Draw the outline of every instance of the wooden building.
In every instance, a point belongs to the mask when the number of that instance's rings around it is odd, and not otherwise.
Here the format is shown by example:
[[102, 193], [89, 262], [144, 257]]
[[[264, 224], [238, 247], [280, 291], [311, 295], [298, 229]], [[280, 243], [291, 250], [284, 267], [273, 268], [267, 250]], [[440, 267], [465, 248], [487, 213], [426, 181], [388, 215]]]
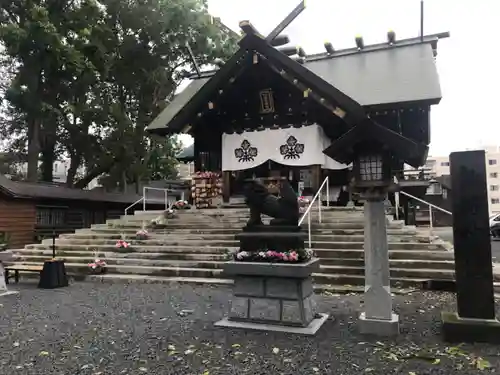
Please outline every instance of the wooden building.
[[[218, 69], [191, 76], [192, 81], [159, 115], [148, 127], [148, 131], [160, 135], [187, 133], [194, 137], [194, 162], [196, 171], [218, 171], [223, 173], [225, 201], [238, 192], [242, 181], [248, 178], [286, 176], [299, 193], [307, 189], [313, 194], [326, 176], [330, 176], [330, 186], [346, 186], [350, 178], [349, 167], [326, 156], [323, 151], [350, 128], [368, 117], [375, 122], [425, 148], [430, 144], [429, 126], [431, 106], [440, 102], [441, 94], [435, 60], [438, 40], [449, 35], [445, 33], [397, 41], [394, 33], [388, 33], [388, 43], [365, 45], [357, 38], [357, 47], [336, 51], [330, 43], [325, 44], [326, 53], [308, 55], [300, 48], [286, 46], [277, 48], [278, 42], [266, 40], [248, 26], [240, 43], [240, 50]], [[395, 169], [403, 169], [403, 163], [399, 161]]]
[[[0, 174], [0, 240], [7, 244], [9, 248], [18, 248], [28, 244], [38, 242], [44, 237], [52, 236], [53, 231], [57, 234], [74, 231], [75, 229], [89, 227], [93, 224], [104, 223], [108, 219], [118, 218], [123, 215], [126, 208], [142, 197], [134, 194], [122, 194], [74, 189], [59, 186], [40, 183], [14, 182]], [[148, 204], [148, 208], [161, 210], [164, 206], [162, 200], [149, 200], [157, 204]], [[135, 209], [142, 209], [142, 205], [138, 205]]]

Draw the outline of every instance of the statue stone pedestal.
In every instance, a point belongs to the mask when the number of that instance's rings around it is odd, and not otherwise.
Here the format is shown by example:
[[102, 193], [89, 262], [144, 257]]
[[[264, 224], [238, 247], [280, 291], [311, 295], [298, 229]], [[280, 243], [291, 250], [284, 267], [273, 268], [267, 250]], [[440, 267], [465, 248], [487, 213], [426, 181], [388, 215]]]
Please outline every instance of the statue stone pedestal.
[[[233, 297], [228, 317], [216, 323], [216, 327], [243, 328], [257, 330], [285, 332], [309, 335], [314, 335], [328, 317], [328, 314], [317, 314], [313, 286], [312, 273], [319, 270], [319, 258], [314, 258], [302, 263], [293, 263], [285, 262], [281, 263], [238, 261], [227, 262], [224, 266], [224, 273], [234, 279]], [[235, 237], [240, 241], [240, 251], [254, 252], [264, 249], [280, 252], [285, 252], [295, 249], [304, 249], [304, 241], [306, 234], [301, 232], [298, 226], [271, 226], [248, 227]]]

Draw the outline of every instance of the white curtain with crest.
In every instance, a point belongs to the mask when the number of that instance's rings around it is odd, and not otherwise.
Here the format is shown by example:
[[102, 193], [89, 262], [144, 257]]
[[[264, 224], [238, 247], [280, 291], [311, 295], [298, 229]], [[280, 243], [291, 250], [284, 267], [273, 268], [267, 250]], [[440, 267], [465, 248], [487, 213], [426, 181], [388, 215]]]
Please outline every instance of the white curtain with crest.
[[298, 128], [291, 127], [283, 129], [267, 129], [259, 131], [255, 131], [222, 135], [222, 171], [235, 171], [253, 168], [269, 160], [285, 165], [298, 166], [322, 165], [326, 169], [343, 169], [347, 167], [326, 156], [323, 151], [331, 142], [324, 134], [323, 129], [317, 125], [311, 125]]

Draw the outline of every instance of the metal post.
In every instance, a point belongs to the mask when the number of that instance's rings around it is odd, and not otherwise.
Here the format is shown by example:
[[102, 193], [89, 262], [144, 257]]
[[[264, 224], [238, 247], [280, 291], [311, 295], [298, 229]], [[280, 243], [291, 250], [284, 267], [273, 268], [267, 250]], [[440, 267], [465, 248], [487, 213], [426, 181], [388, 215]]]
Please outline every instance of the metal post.
[[164, 191], [165, 210], [169, 209], [168, 208], [168, 193], [166, 189]]
[[399, 192], [395, 192], [395, 200], [396, 216], [396, 220], [399, 220], [399, 209], [400, 205], [399, 198]]
[[326, 193], [327, 207], [329, 207], [330, 198], [329, 191], [329, 179], [327, 175], [326, 180]]
[[144, 187], [143, 188], [143, 211], [146, 211], [146, 189], [148, 188]]
[[311, 232], [311, 211], [309, 211], [308, 214], [308, 233], [309, 249], [312, 249]]
[[429, 215], [430, 225], [429, 223], [430, 227], [430, 233], [432, 237], [433, 234], [433, 217], [432, 206], [429, 205]]
[[318, 195], [318, 213], [319, 223], [322, 223], [321, 206], [322, 206], [321, 195], [321, 190]]

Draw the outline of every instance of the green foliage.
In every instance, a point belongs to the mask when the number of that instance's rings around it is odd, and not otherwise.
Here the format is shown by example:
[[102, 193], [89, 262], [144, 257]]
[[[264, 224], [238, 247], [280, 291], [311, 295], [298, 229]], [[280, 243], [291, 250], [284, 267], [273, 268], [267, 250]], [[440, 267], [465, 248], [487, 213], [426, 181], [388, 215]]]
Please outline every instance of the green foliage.
[[[40, 153], [42, 162], [42, 178], [50, 181], [52, 177], [52, 162], [61, 155], [68, 155], [71, 160], [67, 186], [84, 187], [93, 179], [100, 176], [108, 188], [123, 187], [130, 183], [175, 177], [175, 155], [180, 147], [175, 139], [150, 140], [144, 129], [165, 106], [165, 99], [171, 98], [179, 81], [179, 68], [191, 64], [185, 45], [188, 41], [200, 65], [208, 63], [219, 57], [226, 58], [235, 50], [235, 40], [213, 24], [204, 0], [102, 0], [98, 2], [94, 0], [0, 0], [0, 41], [4, 46], [2, 68], [10, 72], [5, 96], [9, 105], [2, 122], [1, 133], [10, 139], [10, 150], [27, 154], [29, 176], [36, 175]], [[83, 166], [87, 173], [77, 181], [77, 169]]]

